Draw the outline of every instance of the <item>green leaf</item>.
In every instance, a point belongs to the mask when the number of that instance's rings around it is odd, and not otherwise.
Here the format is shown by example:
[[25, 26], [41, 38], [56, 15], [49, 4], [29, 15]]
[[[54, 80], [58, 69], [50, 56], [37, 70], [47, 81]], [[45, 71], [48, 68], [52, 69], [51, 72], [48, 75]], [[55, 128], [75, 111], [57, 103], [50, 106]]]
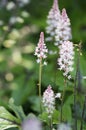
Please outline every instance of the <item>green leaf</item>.
[[11, 122], [5, 119], [1, 119], [0, 117], [0, 130], [4, 130], [12, 127], [19, 127], [15, 124], [12, 123], [14, 122]]
[[26, 116], [25, 115], [23, 110], [21, 106], [17, 106], [14, 104], [10, 103], [9, 107], [11, 108], [18, 118], [22, 121], [24, 120]]
[[32, 104], [31, 108], [35, 111], [39, 113], [40, 111], [40, 103], [39, 105], [40, 100], [38, 96], [31, 96], [30, 95], [29, 100]]
[[26, 118], [36, 118], [36, 117], [33, 113], [29, 113]]
[[44, 112], [40, 115], [39, 116], [39, 117], [42, 121], [47, 123], [48, 125], [49, 123], [49, 121], [48, 114]]
[[4, 130], [8, 128], [14, 127], [18, 127], [20, 124], [19, 120], [10, 113], [3, 107], [0, 107], [0, 130]]
[[70, 122], [72, 120], [72, 116], [71, 109], [70, 105], [66, 104], [64, 104], [63, 107], [63, 116], [64, 120]]
[[68, 95], [68, 99], [67, 97], [65, 104], [66, 102], [66, 105], [74, 104], [74, 95], [72, 93], [69, 97]]
[[52, 120], [53, 124], [57, 124], [59, 120], [60, 114], [60, 112], [56, 110], [55, 109], [52, 117]]

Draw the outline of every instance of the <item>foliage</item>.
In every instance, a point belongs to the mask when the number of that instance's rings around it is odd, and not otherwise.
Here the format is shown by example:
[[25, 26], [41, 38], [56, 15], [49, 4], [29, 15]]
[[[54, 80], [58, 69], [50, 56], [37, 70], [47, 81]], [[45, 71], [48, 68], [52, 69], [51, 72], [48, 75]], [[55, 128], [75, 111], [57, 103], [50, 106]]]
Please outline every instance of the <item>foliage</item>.
[[[11, 129], [16, 130], [21, 127], [22, 121], [29, 117], [36, 115], [46, 124], [49, 124], [46, 113], [39, 115], [40, 111], [39, 99], [38, 92], [38, 64], [36, 63], [36, 59], [34, 55], [34, 51], [39, 37], [40, 30], [45, 31], [46, 23], [46, 18], [52, 4], [52, 1], [48, 0], [38, 1], [40, 0], [31, 0], [26, 4], [22, 2], [18, 4], [17, 0], [13, 0], [7, 1], [1, 0], [0, 3], [0, 130], [8, 129], [12, 130], [8, 128], [15, 127]], [[82, 78], [86, 76], [86, 43], [85, 45], [86, 39], [86, 16], [85, 18], [86, 12], [86, 1], [77, 0], [73, 1], [65, 0], [59, 0], [59, 5], [62, 10], [64, 6], [67, 10], [68, 15], [71, 21], [73, 40], [74, 44], [79, 43], [79, 41], [82, 41], [82, 56], [80, 56], [79, 65], [78, 78], [77, 83], [77, 95], [76, 99], [77, 101], [76, 106], [78, 125], [79, 130], [82, 118], [83, 105], [84, 101], [84, 97], [86, 94], [86, 78]], [[55, 91], [55, 93], [63, 91], [64, 85], [64, 80], [61, 72], [57, 68], [57, 63], [56, 63], [58, 55], [54, 54], [55, 55], [48, 55], [48, 65], [43, 68], [42, 81], [42, 93], [50, 83]], [[74, 84], [77, 66], [77, 61], [78, 53], [76, 48], [75, 50], [74, 71], [71, 73], [73, 78], [69, 81], [67, 81], [67, 87], [65, 91], [65, 94], [63, 108], [63, 116], [64, 122], [74, 122], [74, 98], [73, 94], [74, 90]], [[53, 115], [53, 125], [59, 124], [60, 116], [59, 110], [60, 111], [61, 100], [57, 100], [56, 103], [57, 104], [56, 109]], [[49, 50], [57, 51], [56, 47], [54, 47], [52, 43], [46, 43]], [[10, 9], [9, 3], [14, 1], [15, 6]], [[86, 129], [86, 112], [85, 110], [84, 121], [84, 126]], [[10, 102], [11, 99], [13, 99], [14, 103]], [[45, 38], [47, 35], [45, 32]]]

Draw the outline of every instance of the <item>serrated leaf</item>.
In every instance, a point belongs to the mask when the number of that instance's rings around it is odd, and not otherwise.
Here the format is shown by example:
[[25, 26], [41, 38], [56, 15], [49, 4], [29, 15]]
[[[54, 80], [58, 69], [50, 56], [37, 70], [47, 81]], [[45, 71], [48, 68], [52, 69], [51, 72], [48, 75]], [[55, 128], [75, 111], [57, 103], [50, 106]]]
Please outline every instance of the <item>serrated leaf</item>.
[[3, 107], [0, 107], [0, 130], [4, 130], [8, 128], [14, 127], [18, 127], [20, 123], [18, 119], [15, 117]]

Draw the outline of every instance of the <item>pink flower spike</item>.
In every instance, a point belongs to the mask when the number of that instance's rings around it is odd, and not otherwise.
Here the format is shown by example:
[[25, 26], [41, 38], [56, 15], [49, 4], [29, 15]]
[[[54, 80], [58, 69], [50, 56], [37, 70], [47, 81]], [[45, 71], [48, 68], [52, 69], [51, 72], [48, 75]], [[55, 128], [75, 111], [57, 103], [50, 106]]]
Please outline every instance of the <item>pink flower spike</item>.
[[62, 10], [62, 17], [65, 21], [66, 22], [68, 18], [66, 11], [66, 9], [64, 7]]
[[53, 9], [57, 11], [58, 9], [58, 1], [56, 0], [54, 0], [53, 5]]
[[55, 41], [56, 39], [57, 43], [61, 44], [65, 41], [70, 41], [68, 40], [72, 39], [71, 29], [70, 24], [71, 26], [70, 20], [67, 15], [65, 8], [62, 10], [62, 13], [58, 23], [57, 27], [55, 31], [56, 36], [55, 37]]
[[55, 96], [54, 91], [53, 91], [51, 86], [49, 85], [43, 94], [43, 102], [42, 100], [43, 104], [43, 105], [47, 114], [48, 114], [48, 117], [51, 118], [53, 113], [55, 109]]
[[42, 49], [44, 41], [44, 33], [42, 31], [40, 34], [39, 45], [40, 49]]
[[71, 78], [71, 75], [69, 73], [73, 71], [73, 67], [74, 61], [73, 62], [74, 56], [74, 50], [73, 43], [69, 41], [64, 41], [59, 47], [60, 51], [59, 52], [60, 58], [59, 56], [58, 63], [60, 68], [58, 69], [63, 70], [63, 75], [69, 79]]
[[37, 63], [41, 63], [39, 62], [43, 59], [46, 59], [47, 56], [45, 55], [48, 53], [48, 49], [47, 49], [45, 44], [44, 41], [44, 33], [42, 32], [41, 31], [39, 41], [37, 46], [35, 50], [35, 54], [33, 54], [37, 56]]
[[57, 27], [60, 17], [61, 17], [59, 8], [58, 3], [58, 1], [56, 0], [54, 0], [53, 5], [48, 14], [47, 21], [46, 33], [48, 34], [48, 38], [47, 36], [46, 41], [53, 41], [54, 40], [54, 45], [56, 41], [53, 39], [55, 39], [56, 34], [55, 31]]

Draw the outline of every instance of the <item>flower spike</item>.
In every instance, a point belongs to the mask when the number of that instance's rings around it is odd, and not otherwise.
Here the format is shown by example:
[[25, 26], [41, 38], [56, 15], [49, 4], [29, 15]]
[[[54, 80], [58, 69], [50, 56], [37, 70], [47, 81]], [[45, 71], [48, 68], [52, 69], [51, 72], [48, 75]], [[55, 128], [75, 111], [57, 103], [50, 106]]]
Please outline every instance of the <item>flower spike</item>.
[[48, 114], [48, 117], [51, 118], [53, 113], [55, 109], [55, 96], [54, 91], [53, 91], [51, 86], [49, 85], [45, 91], [43, 95], [43, 102], [42, 100], [43, 104], [43, 105], [47, 114]]
[[[35, 54], [33, 54], [37, 56], [37, 63], [40, 63], [40, 60], [45, 59], [46, 59], [47, 55], [46, 54], [48, 53], [48, 49], [47, 49], [45, 44], [44, 41], [44, 33], [42, 32], [41, 31], [39, 41], [37, 46], [35, 50]], [[45, 63], [45, 62], [44, 61], [44, 63]]]
[[69, 41], [65, 41], [59, 46], [60, 52], [59, 51], [60, 58], [58, 59], [58, 63], [60, 67], [59, 69], [64, 71], [63, 74], [63, 75], [69, 79], [71, 78], [71, 75], [69, 74], [72, 70], [73, 72], [73, 66], [72, 68], [73, 64], [74, 54], [74, 50], [73, 43]]

